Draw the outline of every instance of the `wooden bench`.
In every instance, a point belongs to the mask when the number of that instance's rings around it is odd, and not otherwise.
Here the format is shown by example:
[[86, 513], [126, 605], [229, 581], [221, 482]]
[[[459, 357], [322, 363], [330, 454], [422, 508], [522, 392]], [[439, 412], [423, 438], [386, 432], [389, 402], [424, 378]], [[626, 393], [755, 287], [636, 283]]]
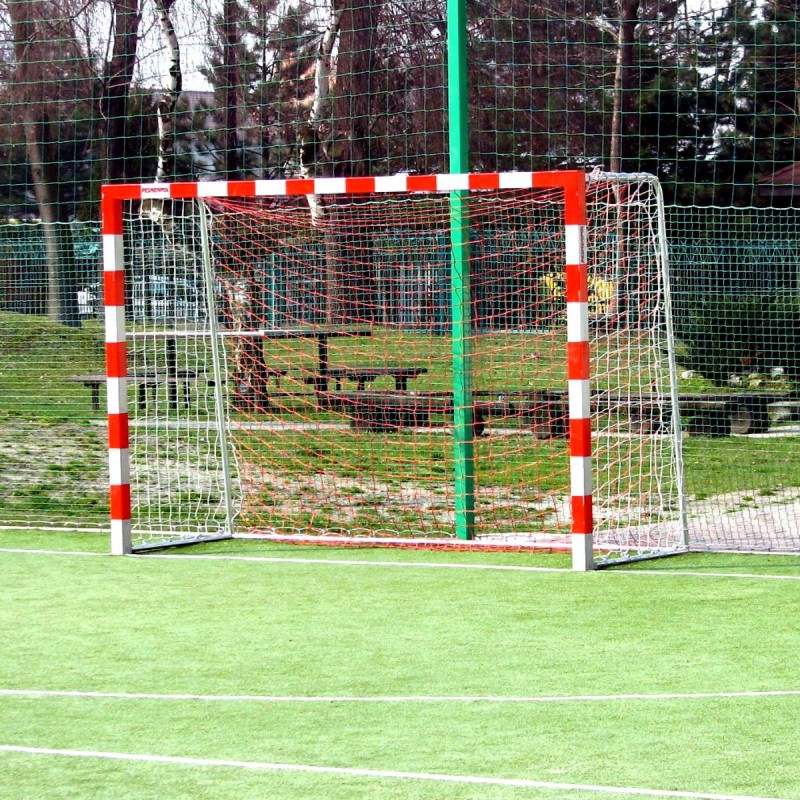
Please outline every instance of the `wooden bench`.
[[[197, 379], [196, 371], [181, 370], [171, 376], [164, 372], [142, 373], [127, 375], [127, 381], [132, 384], [137, 384], [138, 404], [140, 409], [145, 409], [147, 405], [147, 390], [151, 389], [154, 401], [158, 386], [167, 385], [169, 392], [169, 408], [178, 408], [178, 390], [182, 389], [181, 396], [185, 407], [189, 408], [191, 395], [189, 387], [190, 381]], [[81, 383], [90, 389], [90, 399], [92, 410], [100, 411], [100, 387], [106, 384], [107, 376], [99, 374], [70, 376], [64, 379], [68, 382]]]
[[330, 409], [333, 405], [329, 395], [330, 391], [329, 382], [333, 382], [335, 386], [334, 392], [342, 393], [343, 383], [346, 380], [356, 383], [357, 391], [362, 392], [366, 390], [366, 385], [381, 377], [386, 376], [393, 378], [395, 385], [395, 391], [402, 392], [408, 391], [408, 381], [417, 377], [422, 374], [427, 373], [427, 368], [416, 367], [368, 366], [335, 366], [326, 368], [324, 373], [304, 371], [301, 378], [303, 382], [313, 387], [316, 394], [318, 407], [324, 409]]
[[[770, 428], [769, 406], [788, 401], [789, 393], [758, 393], [716, 394], [682, 393], [677, 398], [683, 421], [683, 430], [691, 435], [713, 437], [764, 433]], [[592, 412], [596, 414], [610, 414], [617, 418], [627, 418], [632, 432], [643, 434], [665, 433], [671, 419], [671, 398], [653, 393], [644, 393], [634, 396], [598, 391], [591, 398]], [[553, 438], [566, 436], [568, 431], [568, 398], [566, 392], [552, 392], [539, 395], [539, 402], [530, 412], [535, 434], [540, 438]]]
[[[792, 396], [788, 393], [753, 393], [719, 393], [715, 394], [681, 393], [677, 398], [684, 424], [683, 429], [691, 435], [717, 437], [735, 434], [743, 435], [765, 433], [770, 427], [769, 406], [788, 401]], [[596, 411], [628, 415], [634, 428], [643, 433], [659, 433], [665, 430], [671, 417], [671, 398], [649, 393], [630, 398], [612, 393], [599, 392], [591, 399]]]
[[[352, 428], [369, 431], [395, 431], [402, 428], [430, 426], [432, 414], [453, 417], [453, 395], [446, 393], [357, 391], [353, 392], [332, 392], [329, 396], [331, 407], [343, 410], [350, 418]], [[736, 394], [680, 394], [679, 401], [682, 415], [686, 417], [684, 428], [689, 434], [715, 437], [736, 434], [764, 433], [770, 425], [769, 405], [787, 402], [788, 393], [740, 393]], [[529, 428], [538, 440], [567, 437], [569, 424], [567, 391], [533, 390], [512, 392], [489, 399], [490, 392], [474, 392], [474, 435], [482, 435], [490, 419], [514, 419], [521, 427]], [[592, 412], [626, 418], [632, 431], [641, 434], [663, 433], [669, 424], [671, 415], [669, 398], [651, 393], [632, 396], [600, 391], [592, 395]]]
[[[331, 408], [343, 411], [349, 416], [351, 427], [356, 430], [375, 432], [393, 432], [404, 428], [431, 427], [431, 416], [438, 415], [452, 418], [454, 407], [452, 395], [446, 393], [410, 392], [406, 393], [363, 391], [351, 392], [331, 392], [328, 397]], [[516, 416], [521, 412], [514, 403], [504, 399], [476, 399], [473, 404], [474, 436], [481, 436], [485, 430], [488, 420], [492, 418], [504, 418]]]

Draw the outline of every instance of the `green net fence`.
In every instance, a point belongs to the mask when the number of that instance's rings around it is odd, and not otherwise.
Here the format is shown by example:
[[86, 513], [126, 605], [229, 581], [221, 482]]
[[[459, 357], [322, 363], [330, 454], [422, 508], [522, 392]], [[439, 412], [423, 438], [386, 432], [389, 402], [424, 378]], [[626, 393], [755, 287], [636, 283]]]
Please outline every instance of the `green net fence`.
[[[780, 547], [765, 533], [764, 508], [791, 508], [797, 480], [796, 345], [800, 345], [797, 194], [800, 181], [797, 150], [800, 30], [795, 2], [619, 0], [615, 3], [498, 1], [466, 3], [466, 69], [459, 76], [446, 25], [459, 4], [435, 0], [214, 0], [58, 0], [6, 0], [0, 4], [0, 518], [0, 524], [106, 524], [103, 409], [94, 407], [92, 389], [74, 378], [103, 373], [101, 263], [98, 230], [100, 185], [118, 182], [239, 179], [443, 172], [451, 164], [449, 90], [455, 80], [467, 83], [468, 164], [474, 171], [579, 168], [656, 174], [664, 188], [682, 390], [688, 394], [757, 393], [774, 395], [767, 432], [719, 438], [687, 416], [686, 485], [706, 518], [741, 515], [740, 531], [761, 531], [763, 547]], [[424, 261], [414, 249], [380, 266], [387, 325], [447, 332], [450, 321], [447, 258]], [[511, 325], [516, 311], [508, 299], [533, 293], [555, 313], [564, 299], [560, 275], [524, 276], [495, 260], [497, 274], [481, 287], [476, 316], [485, 332]], [[133, 312], [154, 320], [198, 308], [192, 275], [178, 277], [171, 267], [137, 274], [131, 288]], [[313, 324], [316, 275], [289, 287], [285, 254], [275, 253], [263, 276], [276, 299], [269, 324], [281, 326], [302, 308]], [[593, 307], [611, 315], [619, 294], [613, 275], [593, 288]], [[770, 511], [770, 526], [791, 530], [793, 518]]]
[[[5, 216], [46, 218], [45, 207], [60, 220], [97, 217], [98, 183], [166, 178], [278, 177], [305, 171], [316, 174], [392, 174], [399, 171], [439, 172], [448, 168], [448, 8], [443, 0], [338, 0], [278, 3], [267, 0], [159, 0], [92, 0], [87, 3], [7, 0], [2, 10], [0, 145], [3, 152], [0, 202]], [[504, 0], [467, 3], [467, 45], [470, 165], [473, 170], [545, 169], [572, 166], [657, 174], [669, 202], [696, 205], [784, 205], [791, 199], [796, 148], [799, 28], [792, 2], [586, 2], [538, 3]]]

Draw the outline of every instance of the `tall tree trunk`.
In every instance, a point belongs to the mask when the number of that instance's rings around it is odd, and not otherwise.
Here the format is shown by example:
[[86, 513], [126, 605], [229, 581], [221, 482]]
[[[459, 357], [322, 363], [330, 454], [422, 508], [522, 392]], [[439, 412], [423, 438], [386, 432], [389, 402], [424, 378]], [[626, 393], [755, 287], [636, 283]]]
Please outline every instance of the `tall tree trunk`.
[[47, 264], [47, 316], [54, 321], [74, 327], [80, 326], [77, 296], [77, 273], [71, 233], [66, 214], [66, 204], [61, 203], [56, 168], [58, 157], [49, 110], [50, 101], [45, 92], [50, 82], [42, 69], [46, 61], [47, 46], [36, 26], [33, 15], [34, 5], [27, 0], [8, 0], [8, 11], [11, 22], [16, 64], [15, 87], [21, 110], [21, 119], [25, 136], [27, 157], [42, 224]]
[[[331, 58], [339, 32], [343, 8], [332, 8], [330, 19], [320, 42], [315, 66], [314, 93], [309, 113], [309, 123], [306, 130], [300, 132], [303, 139], [300, 148], [300, 168], [302, 177], [326, 177], [330, 175], [326, 165], [321, 159], [323, 152], [320, 129], [330, 91]], [[332, 226], [323, 199], [317, 195], [307, 195], [312, 223], [315, 227], [323, 227], [324, 277], [325, 296], [324, 315], [326, 324], [333, 325], [343, 321], [340, 273], [342, 262], [337, 234]]]
[[78, 286], [76, 265], [71, 230], [59, 200], [54, 165], [54, 158], [49, 119], [44, 115], [37, 118], [32, 114], [24, 121], [28, 157], [41, 220], [47, 267], [47, 315], [50, 320], [74, 327], [80, 326], [77, 298]]
[[238, 0], [224, 0], [221, 36], [222, 42], [222, 85], [224, 122], [223, 127], [224, 177], [228, 180], [237, 180], [242, 178], [243, 166], [239, 141], [239, 123], [241, 48], [239, 29], [239, 20], [240, 12]]
[[[337, 38], [343, 9], [332, 9], [331, 17], [320, 43], [315, 65], [314, 82], [314, 92], [309, 112], [308, 125], [302, 127], [298, 134], [300, 173], [303, 178], [327, 176], [324, 165], [320, 163], [322, 152], [320, 128], [330, 90], [331, 57]], [[323, 201], [316, 195], [307, 195], [312, 222], [316, 226], [321, 225], [325, 213]]]
[[337, 0], [342, 6], [338, 52], [336, 63], [336, 94], [333, 104], [333, 136], [329, 146], [329, 155], [334, 175], [363, 175], [372, 173], [371, 161], [373, 157], [370, 134], [370, 126], [373, 96], [378, 92], [372, 83], [375, 66], [378, 20], [384, 0]]
[[100, 110], [104, 125], [103, 137], [101, 141], [102, 155], [102, 181], [108, 183], [127, 179], [125, 129], [128, 117], [128, 98], [135, 64], [138, 41], [138, 31], [141, 15], [140, 0], [115, 0], [113, 4], [114, 21], [113, 26], [113, 46], [112, 57], [105, 67], [100, 104]]
[[[169, 84], [166, 90], [158, 99], [156, 105], [158, 136], [158, 150], [155, 182], [170, 181], [176, 177], [175, 141], [175, 109], [182, 90], [182, 71], [180, 57], [180, 44], [171, 17], [170, 12], [175, 0], [155, 0], [157, 13], [162, 35], [166, 45], [170, 60], [169, 75]], [[172, 229], [171, 213], [174, 201], [166, 201], [160, 198], [145, 198], [140, 205], [140, 213], [160, 225], [168, 236]]]
[[[373, 98], [378, 92], [372, 81], [375, 72], [379, 17], [385, 0], [335, 0], [335, 6], [341, 12], [336, 70], [335, 94], [332, 111], [332, 135], [326, 146], [329, 173], [335, 176], [357, 176], [372, 174], [374, 155], [370, 131], [373, 110]], [[371, 237], [363, 231], [363, 226], [350, 226], [347, 235], [347, 249], [354, 257], [339, 261], [335, 277], [331, 276], [336, 293], [333, 315], [347, 322], [372, 322], [379, 318], [378, 286], [374, 265], [369, 263], [368, 256], [372, 249]], [[359, 201], [348, 199], [347, 204], [352, 208]]]
[[331, 19], [321, 40], [315, 65], [314, 86], [314, 94], [309, 116], [309, 123], [316, 132], [323, 116], [324, 108], [330, 92], [330, 82], [331, 60], [333, 50], [339, 31], [344, 8], [332, 8]]
[[625, 161], [630, 157], [624, 146], [626, 135], [630, 135], [629, 124], [636, 99], [634, 95], [635, 79], [635, 34], [641, 0], [620, 0], [620, 17], [619, 21], [612, 121], [610, 168], [612, 172], [622, 172], [625, 168]]

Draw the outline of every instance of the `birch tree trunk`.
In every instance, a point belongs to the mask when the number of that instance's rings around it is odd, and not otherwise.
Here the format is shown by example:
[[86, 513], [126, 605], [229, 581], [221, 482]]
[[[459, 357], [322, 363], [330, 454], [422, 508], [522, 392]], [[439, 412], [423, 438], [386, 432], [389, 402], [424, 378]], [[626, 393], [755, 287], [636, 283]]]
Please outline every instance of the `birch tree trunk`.
[[[309, 124], [310, 148], [314, 155], [314, 163], [305, 163], [301, 158], [301, 177], [326, 177], [330, 174], [321, 160], [322, 150], [320, 129], [330, 91], [331, 62], [333, 50], [337, 40], [343, 9], [332, 6], [330, 19], [321, 40], [315, 65], [313, 98], [309, 111]], [[330, 224], [330, 219], [321, 196], [307, 195], [312, 224], [316, 227], [324, 227], [323, 238], [324, 266], [324, 315], [326, 325], [332, 325], [344, 321], [341, 304], [341, 261], [337, 234]]]
[[[625, 150], [626, 136], [630, 136], [628, 125], [635, 102], [635, 40], [640, 4], [640, 0], [620, 0], [620, 16], [618, 32], [610, 158], [611, 173], [623, 173], [630, 156]], [[635, 322], [636, 287], [628, 271], [632, 268], [629, 260], [626, 240], [628, 189], [627, 185], [620, 185], [616, 192], [617, 216], [616, 225], [617, 229], [614, 271], [612, 276], [613, 290], [607, 313], [607, 324], [613, 328], [628, 327]]]
[[170, 60], [168, 88], [157, 103], [158, 128], [159, 135], [158, 150], [158, 162], [155, 180], [158, 182], [175, 177], [175, 109], [182, 90], [182, 74], [179, 41], [170, 14], [175, 0], [156, 0], [156, 6], [162, 34], [166, 44]]
[[[315, 64], [314, 79], [314, 93], [309, 111], [308, 150], [314, 155], [311, 163], [302, 157], [303, 150], [301, 147], [300, 169], [301, 177], [307, 178], [317, 176], [323, 177], [327, 175], [320, 161], [322, 151], [320, 125], [323, 120], [324, 110], [330, 91], [330, 78], [332, 53], [337, 39], [343, 9], [332, 9], [330, 20], [321, 40]], [[324, 204], [318, 195], [307, 195], [313, 225], [320, 226], [324, 216]]]

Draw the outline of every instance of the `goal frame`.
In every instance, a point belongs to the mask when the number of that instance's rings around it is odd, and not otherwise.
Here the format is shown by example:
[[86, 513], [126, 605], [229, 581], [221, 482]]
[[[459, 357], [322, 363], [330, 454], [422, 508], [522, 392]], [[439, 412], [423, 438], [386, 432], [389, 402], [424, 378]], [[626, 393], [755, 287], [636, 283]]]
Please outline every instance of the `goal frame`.
[[[567, 323], [567, 362], [571, 529], [570, 534], [573, 570], [584, 571], [593, 569], [592, 453], [587, 245], [587, 174], [577, 170], [531, 172], [404, 175], [369, 177], [126, 184], [103, 185], [101, 197], [105, 318], [111, 553], [119, 555], [133, 552], [125, 306], [125, 266], [123, 242], [124, 208], [125, 201], [201, 199], [219, 197], [251, 198], [314, 195], [355, 195], [417, 192], [450, 194], [452, 227], [458, 227], [461, 201], [468, 193], [489, 190], [546, 188], [563, 190], [564, 203], [562, 268], [565, 276]], [[454, 406], [463, 412], [455, 419], [456, 479], [458, 502], [456, 506], [456, 536], [464, 541], [472, 538], [474, 522], [473, 456], [471, 435], [472, 400], [468, 366], [470, 282], [468, 259], [463, 258], [464, 242], [453, 237], [453, 285], [452, 289], [454, 356], [463, 360], [454, 370]]]

